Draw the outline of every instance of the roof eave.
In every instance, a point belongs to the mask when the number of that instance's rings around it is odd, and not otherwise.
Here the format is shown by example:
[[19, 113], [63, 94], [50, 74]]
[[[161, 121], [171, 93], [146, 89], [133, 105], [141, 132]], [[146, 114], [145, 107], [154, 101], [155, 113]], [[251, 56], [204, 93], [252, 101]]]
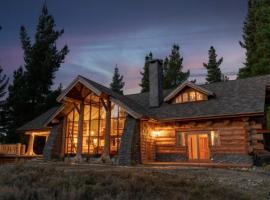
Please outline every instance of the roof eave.
[[264, 115], [264, 112], [259, 112], [255, 113], [245, 113], [233, 114], [217, 115], [207, 116], [197, 117], [181, 118], [169, 118], [159, 119], [157, 120], [161, 122], [176, 121], [193, 121], [202, 120], [213, 119], [230, 118], [245, 117], [262, 116]]

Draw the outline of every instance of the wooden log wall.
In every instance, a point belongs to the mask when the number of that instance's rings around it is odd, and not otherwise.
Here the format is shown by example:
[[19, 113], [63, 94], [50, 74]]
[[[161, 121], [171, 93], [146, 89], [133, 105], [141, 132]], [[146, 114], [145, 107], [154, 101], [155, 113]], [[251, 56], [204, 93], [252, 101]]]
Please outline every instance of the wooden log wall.
[[140, 136], [141, 148], [141, 161], [142, 163], [154, 161], [155, 159], [155, 143], [154, 139], [151, 134], [151, 129], [152, 131], [155, 125], [155, 124], [145, 121], [141, 121], [140, 131], [141, 137]]
[[[186, 146], [180, 147], [176, 147], [176, 131], [191, 133], [205, 133], [209, 134], [210, 157], [214, 154], [248, 154], [254, 151], [259, 151], [263, 149], [263, 145], [260, 141], [262, 138], [262, 134], [260, 135], [256, 133], [256, 130], [262, 128], [262, 124], [255, 122], [248, 118], [231, 118], [233, 119], [215, 120], [210, 120], [191, 122], [185, 122], [151, 123], [144, 121], [142, 126], [141, 135], [141, 146], [142, 162], [153, 161], [156, 154], [187, 154], [187, 136], [186, 139]], [[212, 147], [211, 143], [210, 131], [218, 131], [220, 141], [219, 145], [213, 146]], [[152, 152], [153, 157], [149, 161], [149, 154], [147, 158], [147, 150], [148, 152], [150, 148], [155, 152]], [[159, 134], [155, 137], [152, 137], [150, 133], [156, 130]], [[152, 145], [155, 147], [146, 147], [147, 145]]]

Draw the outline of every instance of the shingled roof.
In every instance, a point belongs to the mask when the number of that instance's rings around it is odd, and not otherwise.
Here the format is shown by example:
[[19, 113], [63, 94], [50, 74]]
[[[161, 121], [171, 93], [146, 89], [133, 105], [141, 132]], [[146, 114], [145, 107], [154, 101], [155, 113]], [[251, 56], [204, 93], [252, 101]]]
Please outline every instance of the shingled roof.
[[[121, 95], [112, 91], [112, 90], [100, 84], [79, 75], [79, 77], [101, 92], [108, 94], [112, 100], [129, 109], [141, 118], [146, 117], [162, 121], [175, 120], [194, 120], [204, 118], [206, 118], [247, 115], [264, 115], [265, 105], [266, 86], [270, 86], [270, 75], [266, 75], [250, 78], [209, 84], [199, 85], [200, 88], [213, 92], [215, 95], [211, 97], [211, 95], [207, 101], [190, 102], [175, 104], [171, 104], [164, 101], [159, 107], [151, 108], [149, 105], [149, 92], [129, 95]], [[45, 129], [49, 119], [58, 111], [59, 107], [54, 107], [16, 130], [21, 131], [38, 130]], [[163, 90], [164, 98], [174, 91], [174, 89]]]
[[[265, 76], [260, 76], [256, 77], [237, 80], [233, 80], [225, 82], [214, 83], [210, 84], [200, 85], [200, 87], [213, 92], [215, 96], [206, 101], [192, 102], [183, 103], [179, 104], [171, 104], [163, 102], [160, 107], [156, 108], [149, 108], [149, 93], [143, 93], [139, 94], [127, 95], [127, 97], [135, 101], [147, 110], [149, 116], [155, 119], [160, 120], [171, 120], [175, 119], [179, 120], [196, 119], [205, 118], [226, 116], [249, 115], [253, 114], [260, 115], [264, 113], [266, 86], [270, 86], [270, 74]], [[164, 98], [174, 90], [164, 90], [163, 94]]]
[[44, 113], [30, 121], [17, 129], [18, 132], [26, 131], [37, 130], [45, 130], [49, 128], [50, 127], [46, 127], [46, 125], [48, 121], [58, 110], [61, 106], [57, 106], [50, 109]]

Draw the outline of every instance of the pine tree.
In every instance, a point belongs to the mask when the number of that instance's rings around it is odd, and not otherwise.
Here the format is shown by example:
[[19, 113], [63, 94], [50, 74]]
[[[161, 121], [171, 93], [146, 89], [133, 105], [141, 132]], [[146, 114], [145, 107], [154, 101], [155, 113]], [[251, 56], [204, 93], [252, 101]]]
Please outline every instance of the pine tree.
[[270, 0], [249, 0], [248, 5], [248, 14], [244, 23], [243, 34], [243, 42], [240, 42], [241, 47], [246, 49], [246, 56], [245, 67], [239, 69], [238, 78], [243, 78], [255, 76], [259, 75], [270, 74]]
[[222, 76], [223, 78], [220, 68], [221, 63], [222, 65], [223, 59], [224, 58], [219, 58], [221, 59], [217, 60], [217, 56], [215, 48], [212, 46], [211, 46], [208, 52], [209, 58], [208, 63], [203, 63], [203, 65], [207, 70], [207, 77], [206, 79], [208, 83], [218, 82], [222, 82]]
[[6, 93], [6, 89], [9, 81], [9, 78], [7, 78], [6, 74], [2, 74], [3, 72], [3, 70], [1, 66], [0, 67], [0, 142], [3, 142], [3, 138], [5, 133], [6, 133], [6, 126], [5, 126], [7, 118], [6, 113], [4, 108], [5, 104], [5, 101], [3, 99]]
[[118, 67], [116, 66], [114, 70], [114, 74], [112, 79], [112, 83], [110, 85], [111, 89], [115, 92], [120, 93], [118, 94], [123, 94], [123, 88], [125, 84], [123, 81], [123, 77], [124, 76], [120, 75]]
[[1, 103], [1, 98], [2, 98], [4, 97], [6, 93], [6, 89], [9, 81], [9, 78], [7, 78], [6, 74], [2, 74], [3, 72], [3, 70], [1, 66], [0, 67], [0, 101]]
[[188, 79], [190, 74], [189, 69], [187, 72], [183, 72], [183, 58], [180, 54], [180, 49], [178, 45], [174, 44], [171, 51], [169, 58], [165, 58], [163, 66], [164, 82], [164, 87], [165, 89], [177, 87], [180, 84]]
[[16, 133], [16, 129], [24, 123], [26, 122], [25, 118], [29, 118], [29, 114], [31, 113], [33, 109], [31, 106], [31, 104], [28, 99], [26, 91], [26, 81], [24, 73], [25, 73], [22, 67], [18, 68], [20, 69], [14, 71], [13, 76], [13, 81], [11, 85], [10, 85], [8, 89], [9, 91], [9, 95], [7, 99], [4, 111], [7, 115], [7, 117], [5, 127], [7, 131], [7, 136], [5, 139], [6, 142], [19, 142], [19, 137]]
[[139, 84], [141, 88], [141, 92], [148, 92], [149, 90], [149, 61], [153, 59], [153, 54], [150, 52], [149, 54], [145, 56], [145, 63], [143, 69], [143, 71], [139, 73], [142, 75], [141, 83]]
[[9, 117], [8, 138], [9, 142], [14, 142], [18, 141], [18, 137], [15, 133], [16, 128], [17, 128], [40, 114], [49, 108], [54, 104], [57, 104], [55, 98], [52, 103], [52, 97], [55, 92], [52, 89], [53, 81], [56, 72], [64, 61], [64, 59], [68, 52], [68, 47], [64, 46], [61, 50], [57, 50], [56, 42], [64, 32], [64, 30], [56, 31], [55, 29], [56, 25], [53, 16], [48, 13], [47, 6], [44, 4], [40, 15], [33, 43], [27, 33], [26, 28], [22, 26], [20, 32], [20, 37], [22, 46], [24, 53], [24, 66], [14, 72], [14, 78], [13, 82], [9, 88], [9, 96], [7, 100], [7, 105], [8, 113], [10, 113]]

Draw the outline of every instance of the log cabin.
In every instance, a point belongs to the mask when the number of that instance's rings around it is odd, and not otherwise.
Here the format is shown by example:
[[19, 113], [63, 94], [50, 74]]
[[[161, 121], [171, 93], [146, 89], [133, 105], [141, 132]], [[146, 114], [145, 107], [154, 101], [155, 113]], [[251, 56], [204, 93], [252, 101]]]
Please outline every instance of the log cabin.
[[151, 60], [149, 68], [149, 92], [129, 95], [121, 95], [98, 83], [81, 76], [73, 80], [57, 99], [60, 105], [51, 109], [19, 128], [18, 130], [28, 136], [27, 155], [42, 154], [45, 160], [57, 159], [77, 161], [90, 161], [114, 162], [120, 165], [167, 163], [165, 164], [194, 164], [210, 166], [252, 166], [258, 155], [269, 154], [266, 143], [269, 145], [269, 135], [267, 129], [267, 109], [270, 102], [270, 75], [230, 81], [199, 85], [186, 81], [175, 88], [162, 90], [162, 60]]

